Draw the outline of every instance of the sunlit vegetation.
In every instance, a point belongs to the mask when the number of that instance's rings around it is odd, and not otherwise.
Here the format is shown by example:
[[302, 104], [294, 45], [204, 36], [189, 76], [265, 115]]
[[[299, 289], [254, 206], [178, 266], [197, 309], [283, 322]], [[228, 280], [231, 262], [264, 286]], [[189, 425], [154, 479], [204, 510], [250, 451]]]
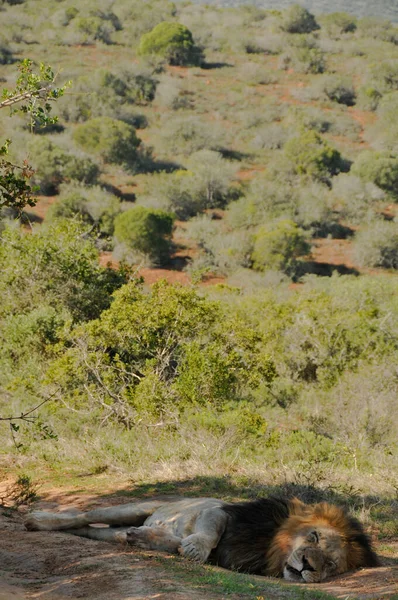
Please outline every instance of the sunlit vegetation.
[[[12, 138], [9, 161], [32, 165], [31, 183], [37, 186], [38, 204], [19, 215], [9, 206], [0, 213], [0, 417], [13, 416], [41, 404], [38, 421], [17, 424], [0, 421], [1, 444], [9, 465], [45, 465], [54, 472], [112, 469], [143, 479], [219, 474], [336, 489], [343, 497], [371, 493], [392, 497], [398, 486], [397, 364], [398, 356], [398, 127], [398, 27], [389, 21], [341, 12], [316, 16], [297, 6], [268, 10], [254, 6], [227, 8], [184, 2], [127, 0], [54, 2], [29, 0], [1, 3], [0, 78], [3, 88], [14, 88], [18, 62], [25, 57], [52, 64], [57, 83], [73, 82], [53, 108], [59, 121], [26, 123], [25, 114], [1, 115], [2, 139]], [[159, 281], [152, 288], [139, 278], [148, 272], [185, 277], [186, 286]], [[218, 285], [204, 286], [215, 277]]]

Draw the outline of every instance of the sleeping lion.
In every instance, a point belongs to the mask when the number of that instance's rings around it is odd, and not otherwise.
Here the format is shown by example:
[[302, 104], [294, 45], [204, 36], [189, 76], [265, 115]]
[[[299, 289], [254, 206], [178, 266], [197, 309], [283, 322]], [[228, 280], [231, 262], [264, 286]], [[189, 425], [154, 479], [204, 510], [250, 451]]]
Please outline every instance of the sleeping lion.
[[[292, 582], [318, 583], [327, 578], [356, 568], [377, 566], [378, 560], [360, 523], [341, 508], [327, 503], [307, 505], [297, 499], [289, 500], [271, 498], [239, 503], [228, 503], [212, 498], [193, 498], [173, 501], [152, 501], [91, 510], [85, 513], [62, 513], [34, 512], [28, 515], [25, 525], [28, 530], [64, 530], [69, 533], [98, 540], [127, 542], [142, 549], [176, 553], [199, 562], [210, 562], [225, 568], [248, 573], [280, 577]], [[110, 527], [91, 527], [100, 523]]]

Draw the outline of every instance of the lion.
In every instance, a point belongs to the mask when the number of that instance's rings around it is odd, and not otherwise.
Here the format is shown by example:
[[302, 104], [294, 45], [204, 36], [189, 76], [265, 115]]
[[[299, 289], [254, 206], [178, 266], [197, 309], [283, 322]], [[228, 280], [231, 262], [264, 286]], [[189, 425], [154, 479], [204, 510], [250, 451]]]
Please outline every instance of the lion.
[[[290, 500], [271, 497], [247, 502], [229, 503], [213, 498], [192, 498], [168, 501], [149, 501], [96, 509], [83, 513], [64, 512], [60, 513], [34, 512], [27, 516], [25, 525], [28, 530], [59, 530], [96, 540], [127, 542], [141, 549], [178, 553], [187, 558], [203, 563], [207, 561], [225, 568], [242, 572], [283, 578], [291, 582], [319, 583], [332, 576], [361, 567], [373, 567], [379, 564], [361, 524], [343, 509], [329, 503], [306, 504], [297, 499]], [[98, 527], [100, 523], [109, 527]]]

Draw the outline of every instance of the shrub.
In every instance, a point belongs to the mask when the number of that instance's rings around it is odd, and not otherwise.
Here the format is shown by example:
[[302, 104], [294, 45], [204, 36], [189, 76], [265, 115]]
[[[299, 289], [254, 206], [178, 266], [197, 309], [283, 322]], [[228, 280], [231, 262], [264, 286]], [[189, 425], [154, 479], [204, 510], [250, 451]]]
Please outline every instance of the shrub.
[[73, 43], [78, 44], [92, 44], [98, 40], [106, 44], [112, 44], [112, 34], [121, 29], [121, 25], [117, 16], [111, 11], [92, 10], [90, 15], [82, 16], [75, 13], [71, 20], [72, 22], [71, 26], [74, 36]]
[[398, 223], [394, 222], [378, 221], [377, 221], [356, 233], [354, 247], [354, 257], [361, 266], [372, 267], [381, 267], [391, 269], [398, 269]]
[[30, 145], [34, 153], [34, 158], [33, 165], [35, 169], [34, 180], [37, 185], [39, 185], [42, 193], [47, 194], [57, 193], [59, 186], [62, 182], [74, 180], [89, 184], [95, 183], [99, 174], [99, 167], [89, 157], [82, 155], [69, 153], [49, 140], [44, 138], [36, 138]]
[[319, 134], [312, 130], [308, 130], [288, 140], [284, 147], [285, 156], [290, 160], [297, 174], [310, 176], [315, 179], [324, 179], [331, 175], [335, 175], [341, 171], [343, 166], [341, 154], [329, 145]]
[[92, 119], [76, 127], [73, 133], [73, 139], [78, 145], [87, 151], [99, 155], [102, 160], [107, 162], [132, 166], [136, 165], [138, 161], [138, 156], [137, 149], [141, 141], [136, 135], [134, 127], [123, 122], [109, 117], [101, 117]]
[[247, 193], [236, 201], [229, 204], [226, 213], [226, 219], [229, 225], [234, 228], [246, 227], [251, 228], [265, 223], [272, 219], [294, 215], [297, 199], [296, 189], [289, 186], [284, 183], [275, 182], [266, 175], [259, 175], [251, 181]]
[[220, 143], [220, 138], [218, 135], [218, 129], [201, 118], [195, 116], [189, 117], [179, 117], [168, 119], [160, 131], [160, 135], [167, 147], [168, 152], [189, 155], [197, 151], [204, 149], [209, 149], [216, 150]]
[[[262, 336], [247, 331], [239, 318], [232, 319], [226, 310], [224, 314], [221, 304], [213, 302], [189, 287], [172, 286], [163, 281], [154, 285], [146, 295], [135, 281], [123, 287], [115, 296], [111, 309], [90, 325], [74, 331], [72, 343], [52, 366], [49, 376], [58, 385], [66, 399], [76, 408], [108, 416], [128, 428], [143, 420], [146, 424], [160, 421], [176, 426], [178, 417], [191, 408], [208, 407], [229, 410], [231, 401], [242, 398], [260, 384], [268, 385], [275, 375], [273, 363], [261, 346]], [[93, 369], [98, 376], [93, 379]]]
[[253, 268], [261, 271], [268, 270], [281, 271], [290, 275], [294, 275], [297, 268], [297, 258], [308, 253], [310, 249], [303, 231], [291, 220], [284, 219], [262, 227], [258, 230], [254, 238], [254, 246], [252, 254]]
[[249, 267], [252, 247], [252, 236], [248, 231], [242, 230], [228, 231], [220, 220], [212, 220], [210, 215], [204, 214], [196, 217], [188, 222], [186, 230], [190, 238], [196, 241], [202, 250], [202, 254], [194, 258], [187, 270], [194, 275], [201, 271], [203, 272], [210, 271], [225, 275], [234, 271], [241, 267]]
[[160, 210], [149, 209], [142, 206], [138, 206], [118, 215], [115, 220], [115, 236], [117, 240], [139, 254], [147, 255], [155, 262], [162, 263], [166, 261], [170, 254], [171, 242], [171, 238], [174, 220], [174, 215]]
[[380, 188], [394, 197], [398, 199], [398, 155], [388, 152], [376, 152], [368, 150], [361, 153], [351, 169], [352, 173], [362, 178], [363, 180], [372, 182]]
[[359, 88], [358, 93], [357, 106], [362, 110], [367, 110], [372, 111], [376, 110], [383, 95], [375, 87], [369, 86], [363, 86]]
[[259, 127], [254, 138], [252, 144], [254, 148], [268, 149], [272, 150], [282, 148], [288, 138], [288, 131], [285, 127], [278, 123], [274, 123]]
[[90, 187], [74, 184], [68, 185], [61, 185], [61, 189], [59, 199], [51, 206], [46, 215], [46, 220], [51, 220], [66, 218], [72, 218], [79, 214], [84, 222], [96, 227], [99, 233], [104, 236], [112, 236], [114, 231], [114, 219], [121, 211], [119, 199], [99, 186]]
[[173, 22], [162, 22], [155, 26], [153, 30], [143, 35], [141, 38], [138, 51], [142, 56], [151, 55], [157, 55], [163, 57], [170, 65], [199, 65], [202, 61], [202, 54], [199, 48], [195, 44], [191, 33], [188, 28], [179, 23]]
[[350, 223], [359, 224], [365, 221], [374, 214], [375, 209], [377, 205], [385, 196], [384, 192], [371, 182], [365, 181], [354, 175], [351, 172], [347, 174], [342, 173], [333, 179], [332, 197], [334, 197], [336, 206], [342, 219], [347, 219]]
[[299, 5], [296, 4], [292, 6], [284, 12], [281, 27], [283, 31], [296, 34], [309, 33], [320, 28], [316, 21], [314, 16], [307, 10]]
[[372, 38], [396, 44], [398, 44], [398, 31], [396, 27], [394, 27], [390, 21], [371, 17], [366, 17], [358, 21], [358, 31], [360, 35], [366, 38]]
[[290, 51], [281, 57], [281, 59], [284, 63], [282, 68], [286, 69], [292, 66], [295, 71], [303, 73], [310, 73], [314, 74], [323, 73], [326, 67], [325, 56], [321, 50], [317, 48], [300, 47]]
[[[225, 205], [232, 197], [237, 195], [238, 189], [233, 186], [236, 170], [236, 166], [222, 157], [220, 153], [207, 150], [202, 150], [191, 155], [187, 164], [188, 170], [179, 170], [169, 175], [154, 176], [150, 184], [148, 199], [155, 198], [164, 202], [164, 206], [171, 210], [181, 219], [187, 219], [208, 208]], [[144, 204], [148, 205], [147, 199]]]
[[357, 28], [357, 22], [356, 18], [349, 14], [344, 12], [335, 12], [323, 16], [321, 23], [323, 30], [324, 28], [330, 37], [337, 38], [343, 35], [341, 34], [354, 32]]
[[0, 65], [2, 65], [9, 64], [13, 62], [13, 57], [12, 52], [6, 40], [2, 37], [0, 37]]
[[398, 109], [398, 92], [395, 91], [385, 95], [378, 103], [377, 112], [378, 119], [375, 124], [366, 131], [366, 139], [371, 142], [372, 146], [379, 150], [388, 150], [396, 156], [398, 153], [398, 125], [396, 117]]
[[324, 78], [321, 85], [324, 92], [330, 100], [349, 106], [353, 106], [355, 103], [356, 96], [352, 81], [348, 78], [331, 75]]
[[100, 267], [98, 259], [98, 252], [91, 238], [82, 226], [72, 221], [62, 220], [33, 230], [31, 234], [15, 229], [3, 231], [0, 247], [0, 292], [3, 299], [0, 313], [23, 315], [45, 304], [54, 308], [59, 316], [58, 320], [65, 318], [65, 310], [77, 321], [95, 319], [110, 303], [112, 292], [127, 280], [124, 273]]

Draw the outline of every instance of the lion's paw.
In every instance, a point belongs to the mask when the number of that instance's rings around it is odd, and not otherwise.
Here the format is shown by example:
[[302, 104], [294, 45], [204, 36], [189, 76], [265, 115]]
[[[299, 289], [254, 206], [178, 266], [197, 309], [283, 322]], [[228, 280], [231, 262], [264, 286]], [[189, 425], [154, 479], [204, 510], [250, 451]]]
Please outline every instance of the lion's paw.
[[126, 539], [127, 543], [136, 547], [144, 550], [151, 549], [151, 542], [150, 535], [151, 533], [147, 527], [130, 527], [126, 533]]
[[193, 534], [183, 539], [180, 546], [178, 550], [182, 556], [195, 561], [204, 563], [208, 558], [212, 549], [209, 545], [208, 540], [203, 536], [199, 534]]

